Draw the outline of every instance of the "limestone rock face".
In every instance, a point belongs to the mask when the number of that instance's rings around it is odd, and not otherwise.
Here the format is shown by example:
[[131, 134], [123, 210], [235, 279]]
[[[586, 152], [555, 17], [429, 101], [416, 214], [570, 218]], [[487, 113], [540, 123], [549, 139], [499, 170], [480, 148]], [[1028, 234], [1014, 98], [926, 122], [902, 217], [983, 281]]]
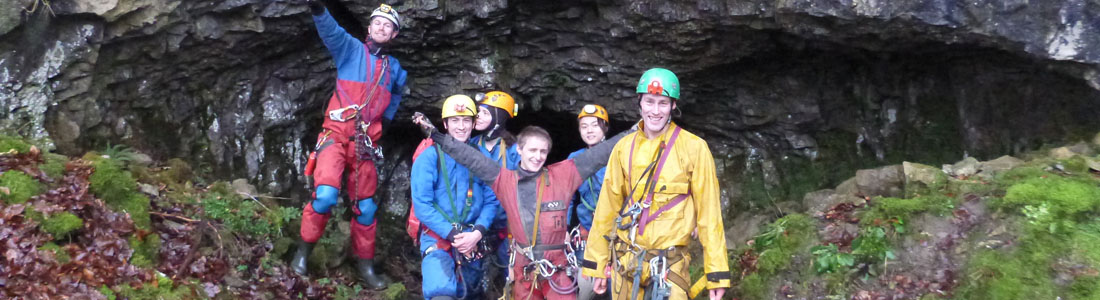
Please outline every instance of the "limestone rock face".
[[[967, 155], [989, 158], [1035, 147], [1081, 127], [1099, 129], [1100, 93], [1100, 30], [1096, 5], [1077, 1], [731, 1], [459, 1], [413, 0], [394, 4], [407, 23], [388, 52], [401, 60], [411, 76], [396, 126], [384, 140], [391, 163], [407, 163], [408, 155], [419, 136], [406, 120], [414, 110], [432, 113], [444, 97], [456, 93], [477, 94], [497, 88], [514, 94], [522, 108], [511, 129], [534, 123], [548, 128], [555, 139], [553, 161], [582, 146], [574, 126], [576, 112], [586, 103], [602, 104], [610, 110], [616, 130], [638, 119], [634, 89], [639, 75], [650, 67], [666, 67], [679, 75], [684, 91], [674, 114], [678, 123], [707, 140], [720, 166], [745, 157], [773, 162], [790, 155], [815, 159], [830, 145], [854, 145], [857, 158], [894, 163], [908, 149], [938, 149], [942, 154], [921, 163], [945, 164]], [[158, 159], [180, 157], [207, 166], [226, 178], [246, 178], [260, 189], [278, 195], [308, 198], [306, 179], [301, 173], [320, 126], [325, 102], [334, 88], [335, 66], [315, 33], [307, 6], [296, 0], [181, 1], [177, 0], [54, 0], [30, 13], [35, 0], [15, 0], [0, 5], [0, 128], [49, 141], [60, 152], [73, 153], [125, 143]], [[323, 1], [350, 34], [360, 37], [376, 1]], [[403, 190], [385, 191], [387, 199], [403, 199]], [[382, 179], [396, 187], [404, 178]], [[738, 168], [721, 166], [722, 172], [740, 172]], [[737, 196], [723, 193], [723, 204]]]

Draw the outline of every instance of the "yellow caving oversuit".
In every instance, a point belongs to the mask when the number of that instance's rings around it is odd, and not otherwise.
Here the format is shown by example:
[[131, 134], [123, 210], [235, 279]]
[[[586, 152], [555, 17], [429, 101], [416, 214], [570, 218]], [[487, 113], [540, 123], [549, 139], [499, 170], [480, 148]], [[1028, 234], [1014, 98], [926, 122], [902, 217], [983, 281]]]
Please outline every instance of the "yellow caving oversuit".
[[[669, 299], [687, 299], [690, 283], [688, 246], [692, 239], [692, 232], [698, 228], [698, 238], [703, 246], [707, 289], [728, 288], [731, 284], [719, 196], [720, 190], [711, 153], [706, 141], [670, 122], [666, 131], [658, 139], [648, 139], [642, 129], [624, 137], [615, 147], [609, 160], [582, 266], [584, 275], [603, 278], [605, 267], [612, 264], [612, 278], [607, 287], [615, 299], [632, 299], [636, 274], [641, 274], [640, 286], [637, 292], [637, 299], [643, 299], [645, 289], [651, 282], [651, 262], [657, 264], [655, 270], [660, 271], [660, 262], [669, 264], [666, 277], [670, 292]], [[630, 211], [634, 203], [648, 203], [649, 207], [632, 216]], [[670, 152], [660, 151], [667, 142]], [[642, 268], [637, 268], [639, 255], [643, 256], [641, 262]], [[656, 172], [658, 176], [654, 182], [651, 175]]]

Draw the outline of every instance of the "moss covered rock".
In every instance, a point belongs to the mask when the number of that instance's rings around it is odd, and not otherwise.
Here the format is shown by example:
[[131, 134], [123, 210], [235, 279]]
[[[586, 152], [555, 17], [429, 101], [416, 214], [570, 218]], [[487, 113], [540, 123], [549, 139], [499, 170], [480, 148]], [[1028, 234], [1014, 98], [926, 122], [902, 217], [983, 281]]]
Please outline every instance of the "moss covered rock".
[[42, 192], [42, 186], [39, 181], [20, 171], [10, 170], [0, 174], [0, 199], [3, 199], [6, 203], [11, 204], [24, 203], [30, 199], [30, 197], [37, 195]]
[[31, 146], [30, 144], [26, 142], [23, 138], [10, 136], [6, 135], [0, 135], [0, 152], [8, 152], [14, 150], [17, 152], [22, 153], [28, 152]]
[[69, 212], [61, 212], [49, 216], [44, 219], [41, 224], [41, 229], [59, 239], [66, 236], [75, 230], [82, 228], [84, 224], [82, 219]]
[[45, 174], [51, 178], [55, 179], [59, 179], [64, 175], [65, 167], [69, 160], [69, 158], [63, 155], [52, 153], [44, 153], [43, 155], [45, 163], [39, 166], [39, 167]]
[[129, 172], [125, 170], [120, 162], [97, 156], [91, 156], [95, 170], [89, 178], [91, 191], [113, 209], [124, 212], [129, 213], [137, 229], [151, 230], [151, 222], [149, 218], [150, 199], [137, 191], [137, 182]]

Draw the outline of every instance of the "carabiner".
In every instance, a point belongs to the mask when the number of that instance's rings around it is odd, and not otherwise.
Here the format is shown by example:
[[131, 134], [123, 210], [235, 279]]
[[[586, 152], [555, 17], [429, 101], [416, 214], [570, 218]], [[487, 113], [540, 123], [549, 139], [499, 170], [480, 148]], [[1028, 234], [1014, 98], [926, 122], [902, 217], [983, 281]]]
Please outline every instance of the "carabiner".
[[[360, 108], [359, 104], [354, 104], [349, 106], [329, 111], [327, 116], [332, 120], [340, 122], [344, 122], [355, 118]], [[349, 110], [353, 112], [351, 115], [345, 116], [345, 112]]]

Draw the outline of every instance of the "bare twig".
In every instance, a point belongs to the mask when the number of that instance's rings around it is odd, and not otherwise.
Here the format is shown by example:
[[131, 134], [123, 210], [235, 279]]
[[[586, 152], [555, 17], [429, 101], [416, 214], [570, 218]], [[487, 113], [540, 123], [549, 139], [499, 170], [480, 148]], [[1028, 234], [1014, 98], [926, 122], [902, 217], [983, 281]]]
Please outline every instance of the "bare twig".
[[149, 212], [149, 214], [168, 219], [168, 218], [190, 223], [195, 223], [200, 221], [198, 220], [192, 219], [177, 215], [155, 212]]

